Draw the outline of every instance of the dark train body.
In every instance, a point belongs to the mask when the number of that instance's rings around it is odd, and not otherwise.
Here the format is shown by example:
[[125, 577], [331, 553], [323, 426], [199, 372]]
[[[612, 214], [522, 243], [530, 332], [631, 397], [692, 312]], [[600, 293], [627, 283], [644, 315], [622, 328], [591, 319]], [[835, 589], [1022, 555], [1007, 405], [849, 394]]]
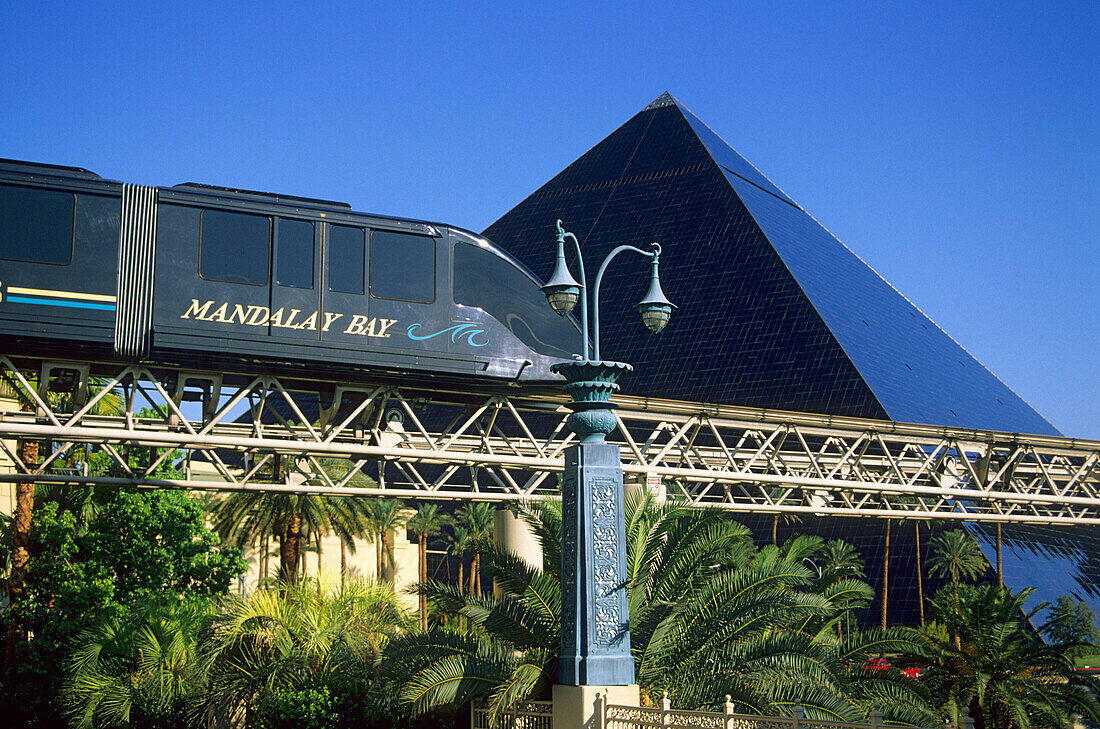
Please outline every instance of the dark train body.
[[410, 373], [468, 383], [557, 382], [549, 367], [579, 349], [580, 335], [573, 321], [557, 317], [546, 304], [536, 278], [519, 263], [481, 236], [449, 226], [354, 213], [346, 204], [190, 184], [153, 188], [110, 181], [81, 169], [0, 160], [0, 336], [2, 353], [221, 369], [303, 372], [314, 378], [364, 373], [399, 376]]

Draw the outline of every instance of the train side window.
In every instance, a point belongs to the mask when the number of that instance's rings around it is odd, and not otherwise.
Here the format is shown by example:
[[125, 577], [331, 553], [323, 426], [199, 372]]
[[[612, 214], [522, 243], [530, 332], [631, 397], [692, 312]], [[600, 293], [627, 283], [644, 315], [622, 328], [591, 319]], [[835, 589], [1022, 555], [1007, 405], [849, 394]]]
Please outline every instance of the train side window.
[[202, 279], [253, 285], [264, 285], [268, 283], [271, 231], [271, 218], [264, 216], [215, 210], [203, 210], [201, 218], [199, 265], [199, 274]]
[[279, 218], [277, 233], [276, 281], [279, 286], [309, 289], [313, 288], [314, 276], [314, 258], [315, 228], [312, 222]]
[[387, 231], [374, 230], [371, 235], [370, 290], [373, 297], [378, 298], [429, 303], [435, 300], [436, 257], [435, 253], [436, 241], [432, 237]]
[[12, 260], [59, 265], [66, 265], [71, 263], [73, 252], [75, 205], [75, 195], [67, 192], [4, 185], [0, 185], [0, 258]]
[[358, 294], [364, 294], [365, 248], [366, 238], [365, 229], [347, 226], [330, 225], [327, 244], [328, 254], [328, 289], [335, 292]]

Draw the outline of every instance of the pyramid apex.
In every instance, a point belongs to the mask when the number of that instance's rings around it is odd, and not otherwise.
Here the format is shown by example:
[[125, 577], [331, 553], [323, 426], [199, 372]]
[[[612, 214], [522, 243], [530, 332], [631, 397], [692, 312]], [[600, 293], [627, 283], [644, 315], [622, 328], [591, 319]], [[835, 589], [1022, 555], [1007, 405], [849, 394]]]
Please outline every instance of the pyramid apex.
[[646, 111], [659, 108], [678, 105], [677, 101], [667, 90], [656, 99], [644, 108], [643, 111]]

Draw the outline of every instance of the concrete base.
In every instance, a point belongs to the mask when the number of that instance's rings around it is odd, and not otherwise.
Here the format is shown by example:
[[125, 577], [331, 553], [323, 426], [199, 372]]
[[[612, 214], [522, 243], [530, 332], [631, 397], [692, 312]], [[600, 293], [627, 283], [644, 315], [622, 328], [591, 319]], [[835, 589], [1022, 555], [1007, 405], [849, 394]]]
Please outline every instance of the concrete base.
[[610, 704], [633, 706], [640, 706], [640, 693], [638, 685], [620, 686], [580, 686], [554, 685], [552, 694], [553, 704], [553, 729], [601, 729], [596, 698], [598, 694]]

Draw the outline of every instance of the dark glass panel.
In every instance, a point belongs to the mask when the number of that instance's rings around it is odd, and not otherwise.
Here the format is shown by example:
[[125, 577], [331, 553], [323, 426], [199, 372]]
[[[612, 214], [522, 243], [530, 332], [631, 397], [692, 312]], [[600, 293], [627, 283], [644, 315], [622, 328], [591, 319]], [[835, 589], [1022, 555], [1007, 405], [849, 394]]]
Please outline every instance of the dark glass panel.
[[0, 186], [0, 258], [32, 262], [65, 265], [71, 261], [73, 246], [73, 225], [75, 205], [75, 196], [71, 193], [22, 187]]
[[[542, 276], [554, 266], [553, 221], [559, 218], [583, 243], [588, 260], [594, 264], [618, 242], [662, 242], [661, 277], [665, 291], [680, 307], [660, 336], [648, 335], [628, 309], [645, 289], [635, 263], [617, 263], [609, 269], [601, 293], [604, 354], [633, 363], [636, 371], [620, 380], [629, 394], [754, 405], [759, 407], [958, 424], [1003, 423], [1003, 429], [1051, 431], [1040, 417], [788, 198], [693, 117], [672, 106], [641, 112], [484, 231]], [[1100, 611], [1100, 531], [1093, 526], [1004, 525], [1004, 577], [1011, 590], [1036, 585], [1031, 604], [1069, 593]], [[888, 620], [917, 625], [920, 607], [916, 542], [919, 533], [925, 600], [945, 582], [928, 574], [929, 538], [945, 529], [961, 528], [959, 524], [894, 520], [891, 525]], [[861, 551], [869, 584], [881, 594], [885, 520], [806, 516], [795, 522], [778, 521], [778, 543], [797, 533], [847, 539]], [[771, 542], [772, 516], [743, 516], [761, 545]], [[978, 537], [990, 563], [995, 564], [993, 527], [963, 526]], [[877, 600], [861, 613], [863, 625], [879, 623]]]
[[254, 285], [266, 285], [268, 281], [271, 223], [270, 217], [214, 210], [205, 210], [202, 214], [199, 265], [200, 277], [205, 279]]
[[374, 297], [428, 303], [435, 299], [435, 239], [423, 236], [376, 230], [371, 234], [371, 293]]
[[509, 261], [489, 250], [459, 242], [454, 248], [454, 297], [457, 304], [480, 308], [495, 318], [532, 349], [544, 354], [565, 358], [582, 349], [581, 335], [569, 319], [561, 317], [553, 312], [535, 281]]
[[304, 221], [280, 219], [278, 226], [277, 261], [276, 283], [283, 286], [309, 289], [313, 287], [315, 230], [313, 223]]
[[365, 229], [346, 226], [333, 225], [329, 227], [328, 244], [328, 286], [331, 291], [356, 294], [364, 294], [365, 246]]

